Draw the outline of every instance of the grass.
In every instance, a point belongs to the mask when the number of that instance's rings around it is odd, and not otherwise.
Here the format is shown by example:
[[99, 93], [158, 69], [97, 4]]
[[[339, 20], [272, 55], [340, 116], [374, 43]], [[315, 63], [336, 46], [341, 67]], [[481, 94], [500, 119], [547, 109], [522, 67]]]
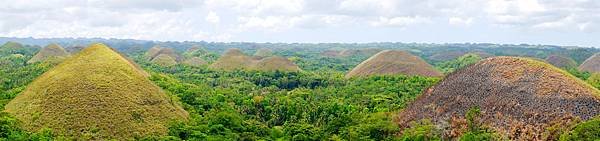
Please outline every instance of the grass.
[[[45, 61], [52, 58], [57, 59], [57, 57], [59, 61], [61, 61], [65, 58], [69, 56], [69, 54], [65, 49], [60, 46], [56, 44], [49, 44], [49, 45], [40, 50], [37, 54], [30, 59], [27, 63], [33, 63]], [[50, 61], [55, 63], [57, 63], [53, 61], [58, 61], [56, 60], [55, 60]]]
[[166, 134], [167, 130], [166, 124], [173, 120], [185, 120], [188, 115], [180, 106], [155, 85], [137, 68], [126, 59], [103, 44], [94, 44], [45, 73], [32, 82], [23, 92], [5, 106], [5, 111], [13, 115], [23, 122], [23, 128], [32, 132], [36, 132], [44, 128], [49, 128], [60, 135], [77, 138], [85, 137], [92, 140], [106, 140], [110, 139], [127, 140], [141, 136]]

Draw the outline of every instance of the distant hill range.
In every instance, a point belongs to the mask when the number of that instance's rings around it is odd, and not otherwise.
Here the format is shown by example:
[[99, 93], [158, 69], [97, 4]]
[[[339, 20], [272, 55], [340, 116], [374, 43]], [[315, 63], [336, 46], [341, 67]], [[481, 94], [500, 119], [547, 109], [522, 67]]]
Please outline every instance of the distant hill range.
[[[600, 52], [599, 48], [588, 47], [545, 45], [515, 44], [470, 43], [447, 43], [443, 44], [423, 43], [376, 42], [372, 43], [264, 43], [242, 42], [221, 42], [187, 41], [180, 42], [170, 41], [156, 41], [146, 40], [124, 39], [86, 38], [20, 38], [0, 37], [0, 44], [10, 41], [14, 41], [26, 45], [45, 46], [51, 43], [56, 43], [64, 47], [68, 47], [82, 45], [87, 45], [93, 43], [100, 42], [110, 46], [123, 53], [142, 53], [154, 46], [158, 45], [171, 48], [178, 52], [185, 52], [191, 48], [200, 46], [208, 51], [218, 53], [222, 53], [231, 48], [237, 48], [243, 50], [258, 50], [262, 48], [266, 48], [272, 50], [277, 50], [278, 53], [289, 54], [300, 51], [312, 53], [316, 55], [320, 55], [329, 50], [329, 55], [345, 57], [357, 54], [361, 54], [361, 50], [369, 56], [373, 53], [379, 50], [404, 50], [422, 58], [430, 63], [440, 62], [435, 56], [444, 58], [444, 53], [479, 52], [485, 53], [491, 56], [510, 56], [531, 57], [544, 59], [551, 55], [559, 55], [571, 58], [580, 64], [595, 53]], [[434, 56], [432, 60], [430, 56]], [[449, 57], [453, 56], [451, 53]]]

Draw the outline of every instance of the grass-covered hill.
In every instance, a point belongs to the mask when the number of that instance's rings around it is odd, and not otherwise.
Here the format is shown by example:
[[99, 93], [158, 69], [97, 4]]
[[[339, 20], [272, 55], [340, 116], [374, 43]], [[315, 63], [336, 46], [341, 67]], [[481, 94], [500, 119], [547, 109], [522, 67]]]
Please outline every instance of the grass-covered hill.
[[597, 53], [592, 56], [584, 61], [579, 67], [579, 70], [584, 71], [592, 72], [596, 73], [600, 73], [600, 53]]
[[60, 62], [70, 56], [70, 55], [64, 48], [57, 44], [50, 44], [48, 45], [40, 50], [40, 51], [29, 60], [28, 63], [34, 63], [38, 62], [47, 61]]
[[241, 50], [237, 49], [229, 49], [217, 60], [212, 64], [211, 63], [210, 68], [222, 70], [227, 70], [231, 71], [232, 70], [236, 70], [245, 69], [252, 65], [256, 60], [253, 58], [243, 53]]
[[185, 120], [188, 116], [187, 112], [183, 110], [175, 100], [154, 84], [133, 64], [118, 53], [103, 44], [94, 44], [66, 60], [37, 78], [20, 94], [5, 106], [5, 111], [20, 120], [24, 129], [33, 132], [38, 132], [44, 129], [49, 128], [57, 135], [80, 140], [106, 140], [110, 139], [127, 140], [142, 136], [157, 135], [167, 135], [167, 124], [174, 120]]
[[443, 74], [441, 73], [432, 66], [420, 58], [409, 53], [404, 51], [385, 50], [375, 55], [364, 61], [349, 72], [346, 76], [347, 78], [354, 77], [361, 77], [375, 75], [390, 75], [399, 74], [410, 75], [433, 76], [442, 76]]
[[[457, 138], [480, 125], [497, 133], [501, 136], [511, 140], [557, 140], [560, 135], [578, 120], [588, 120], [600, 114], [600, 91], [564, 71], [543, 62], [531, 59], [511, 57], [494, 57], [479, 62], [449, 75], [436, 85], [427, 90], [398, 115], [397, 123], [407, 131], [423, 120], [428, 120], [438, 127], [449, 127], [447, 128], [439, 128], [445, 138]], [[476, 132], [480, 132], [478, 128]]]
[[558, 55], [550, 55], [544, 60], [547, 62], [559, 68], [576, 68], [577, 66], [577, 62], [574, 60], [570, 58], [564, 56]]

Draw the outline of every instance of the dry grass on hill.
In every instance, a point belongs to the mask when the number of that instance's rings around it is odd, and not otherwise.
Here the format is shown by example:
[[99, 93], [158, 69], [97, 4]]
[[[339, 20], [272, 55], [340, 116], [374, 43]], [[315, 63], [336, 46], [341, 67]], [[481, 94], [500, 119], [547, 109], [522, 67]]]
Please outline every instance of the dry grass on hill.
[[375, 75], [393, 75], [398, 74], [427, 76], [436, 77], [444, 75], [438, 71], [429, 64], [420, 58], [409, 53], [404, 51], [385, 50], [375, 55], [364, 61], [357, 66], [349, 72], [346, 76], [346, 78], [355, 77], [359, 77]]
[[545, 61], [557, 67], [562, 68], [573, 68], [577, 66], [577, 62], [574, 60], [570, 58], [558, 55], [551, 55], [547, 57]]
[[479, 62], [466, 68], [455, 72], [449, 75], [435, 86], [427, 90], [412, 103], [400, 112], [396, 121], [403, 128], [410, 127], [410, 122], [428, 118], [436, 125], [445, 127], [444, 134], [449, 137], [458, 137], [467, 129], [465, 114], [470, 108], [477, 107], [481, 109], [480, 121], [486, 126], [496, 131], [501, 135], [507, 135], [510, 140], [539, 140], [556, 139], [558, 133], [548, 129], [554, 126], [567, 126], [577, 119], [587, 120], [600, 114], [600, 92], [588, 84], [564, 71], [546, 63], [532, 59], [511, 57], [494, 57]]
[[62, 61], [62, 60], [67, 58], [68, 56], [69, 58], [69, 53], [65, 52], [67, 51], [59, 45], [57, 44], [50, 44], [40, 50], [37, 54], [32, 57], [27, 63], [32, 63], [41, 62], [47, 60], [47, 59], [58, 60]]
[[584, 71], [586, 71], [596, 73], [600, 73], [600, 53], [597, 53], [595, 54], [586, 60], [579, 66], [579, 70]]
[[137, 136], [158, 135], [165, 135], [167, 131], [167, 123], [173, 120], [187, 120], [187, 113], [179, 106], [177, 101], [166, 95], [159, 87], [155, 85], [133, 64], [121, 55], [102, 44], [94, 44], [68, 59], [42, 75], [28, 85], [26, 89], [5, 107], [7, 112], [13, 115], [23, 122], [24, 129], [35, 132], [43, 128], [51, 128], [55, 133], [80, 140], [107, 140], [111, 139], [130, 140]]

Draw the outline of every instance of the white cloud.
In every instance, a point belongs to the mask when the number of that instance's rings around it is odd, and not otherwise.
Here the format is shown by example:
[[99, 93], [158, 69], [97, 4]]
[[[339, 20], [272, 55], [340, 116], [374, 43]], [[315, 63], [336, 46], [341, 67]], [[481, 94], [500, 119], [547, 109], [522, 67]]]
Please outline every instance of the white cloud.
[[212, 11], [211, 10], [205, 18], [206, 21], [210, 23], [217, 24], [220, 22], [220, 17], [214, 12]]
[[379, 17], [379, 19], [375, 21], [372, 21], [371, 24], [372, 26], [379, 27], [383, 26], [384, 27], [405, 27], [411, 25], [418, 24], [427, 23], [431, 22], [431, 20], [427, 18], [416, 16], [418, 17], [390, 17], [392, 18], [384, 17]]
[[451, 25], [464, 26], [468, 26], [472, 24], [473, 20], [473, 18], [465, 18], [455, 17], [451, 17], [448, 19], [448, 23]]
[[503, 26], [511, 29], [531, 32], [550, 31], [596, 33], [600, 27], [600, 0], [594, 0], [129, 0], [125, 1], [117, 0], [0, 0], [3, 4], [0, 9], [0, 36], [39, 37], [108, 37], [171, 40], [216, 40], [223, 41], [237, 39], [244, 39], [244, 35], [256, 35], [252, 33], [278, 32], [277, 33], [302, 30], [308, 33], [324, 29], [330, 29], [342, 32], [358, 28], [369, 30], [376, 30], [380, 28], [423, 28], [417, 25], [444, 27], [444, 25], [461, 26], [466, 28]]

